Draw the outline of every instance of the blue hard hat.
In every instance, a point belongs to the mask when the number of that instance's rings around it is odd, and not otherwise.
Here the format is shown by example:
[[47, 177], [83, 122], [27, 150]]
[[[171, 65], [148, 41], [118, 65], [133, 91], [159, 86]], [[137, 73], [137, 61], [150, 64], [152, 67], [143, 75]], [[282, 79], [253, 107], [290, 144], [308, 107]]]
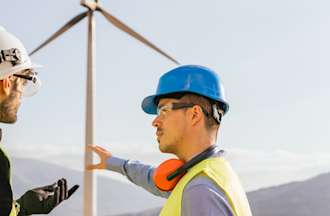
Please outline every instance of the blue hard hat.
[[194, 93], [200, 95], [218, 102], [222, 105], [221, 106], [225, 113], [228, 111], [229, 107], [228, 103], [226, 101], [224, 93], [224, 89], [219, 76], [215, 72], [208, 68], [203, 66], [193, 65], [185, 65], [173, 69], [166, 73], [160, 77], [157, 89], [156, 94], [146, 97], [142, 102], [142, 107], [143, 111], [149, 114], [157, 114], [157, 106], [155, 98], [166, 95], [176, 93]]

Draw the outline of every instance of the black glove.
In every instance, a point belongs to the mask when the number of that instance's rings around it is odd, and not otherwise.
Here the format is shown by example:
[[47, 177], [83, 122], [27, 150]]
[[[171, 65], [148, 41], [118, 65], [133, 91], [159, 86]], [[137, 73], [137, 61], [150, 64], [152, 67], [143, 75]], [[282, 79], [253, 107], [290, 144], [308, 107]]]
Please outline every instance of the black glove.
[[20, 206], [20, 211], [18, 215], [22, 216], [34, 214], [47, 214], [52, 211], [55, 207], [63, 201], [67, 199], [78, 189], [79, 185], [75, 185], [69, 190], [67, 190], [67, 183], [66, 179], [62, 178], [55, 183], [51, 185], [33, 189], [26, 192], [23, 196], [19, 198], [16, 202], [18, 202]]

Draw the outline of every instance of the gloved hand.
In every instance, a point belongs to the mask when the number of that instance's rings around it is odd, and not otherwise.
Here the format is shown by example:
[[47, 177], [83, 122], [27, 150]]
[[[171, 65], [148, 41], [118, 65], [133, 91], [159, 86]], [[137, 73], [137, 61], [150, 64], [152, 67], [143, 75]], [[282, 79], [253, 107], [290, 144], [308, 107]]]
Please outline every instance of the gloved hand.
[[79, 185], [74, 185], [69, 191], [67, 188], [67, 183], [66, 179], [62, 178], [55, 183], [51, 185], [46, 186], [33, 189], [28, 191], [16, 201], [20, 206], [20, 211], [18, 215], [22, 216], [34, 214], [47, 214], [51, 211], [64, 200], [68, 199], [74, 192], [78, 189]]
[[113, 155], [110, 152], [103, 148], [99, 146], [95, 145], [88, 145], [87, 148], [92, 151], [98, 154], [100, 158], [100, 163], [96, 164], [89, 165], [85, 168], [88, 170], [101, 169], [105, 169], [106, 167], [106, 165], [107, 159], [111, 157]]

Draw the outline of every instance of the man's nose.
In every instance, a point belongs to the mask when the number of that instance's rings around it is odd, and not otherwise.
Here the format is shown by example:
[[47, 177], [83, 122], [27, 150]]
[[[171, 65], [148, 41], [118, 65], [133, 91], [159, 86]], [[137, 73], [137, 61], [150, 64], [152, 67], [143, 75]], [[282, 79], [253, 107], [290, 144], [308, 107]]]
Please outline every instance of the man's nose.
[[158, 128], [160, 126], [161, 122], [160, 123], [160, 118], [159, 117], [161, 116], [156, 116], [154, 120], [152, 122], [152, 126]]

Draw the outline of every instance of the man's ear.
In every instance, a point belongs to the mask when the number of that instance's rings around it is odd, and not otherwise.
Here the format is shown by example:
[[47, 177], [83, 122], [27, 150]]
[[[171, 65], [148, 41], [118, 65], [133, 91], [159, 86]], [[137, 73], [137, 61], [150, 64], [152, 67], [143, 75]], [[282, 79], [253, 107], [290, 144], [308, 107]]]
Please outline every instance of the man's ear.
[[12, 85], [10, 77], [8, 77], [2, 80], [0, 80], [0, 89], [1, 93], [2, 93], [7, 96], [10, 94], [11, 85]]
[[192, 121], [193, 125], [197, 124], [198, 122], [202, 120], [203, 113], [201, 107], [195, 105], [191, 110], [192, 114]]

